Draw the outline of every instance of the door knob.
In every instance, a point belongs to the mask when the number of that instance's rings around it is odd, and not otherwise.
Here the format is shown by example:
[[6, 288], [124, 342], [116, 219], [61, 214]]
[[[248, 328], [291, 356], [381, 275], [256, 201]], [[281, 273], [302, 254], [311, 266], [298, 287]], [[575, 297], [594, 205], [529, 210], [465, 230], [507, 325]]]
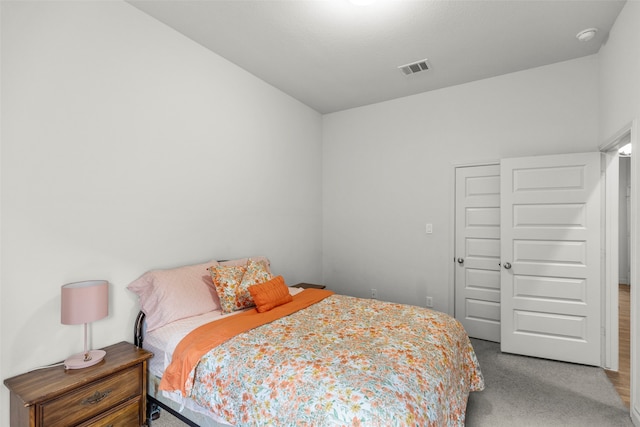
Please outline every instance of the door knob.
[[463, 258], [459, 257], [457, 260], [457, 261], [459, 264], [463, 264], [464, 260]]
[[511, 268], [511, 264], [509, 262], [505, 262], [507, 263], [504, 263], [504, 267], [505, 269], [509, 269]]

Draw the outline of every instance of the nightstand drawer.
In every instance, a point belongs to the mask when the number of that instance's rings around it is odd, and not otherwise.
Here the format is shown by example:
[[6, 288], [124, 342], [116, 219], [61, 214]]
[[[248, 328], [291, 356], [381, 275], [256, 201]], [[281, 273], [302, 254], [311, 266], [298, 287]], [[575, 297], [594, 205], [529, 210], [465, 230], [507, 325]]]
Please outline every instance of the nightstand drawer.
[[79, 427], [108, 427], [131, 426], [139, 426], [140, 398], [138, 398], [120, 406], [114, 410], [99, 418], [90, 420], [78, 426]]
[[121, 402], [141, 394], [142, 374], [142, 368], [140, 364], [124, 371], [115, 373], [108, 377], [94, 382], [87, 386], [63, 395], [59, 398], [42, 405], [42, 423], [48, 427], [73, 425], [83, 420], [86, 420], [109, 409]]

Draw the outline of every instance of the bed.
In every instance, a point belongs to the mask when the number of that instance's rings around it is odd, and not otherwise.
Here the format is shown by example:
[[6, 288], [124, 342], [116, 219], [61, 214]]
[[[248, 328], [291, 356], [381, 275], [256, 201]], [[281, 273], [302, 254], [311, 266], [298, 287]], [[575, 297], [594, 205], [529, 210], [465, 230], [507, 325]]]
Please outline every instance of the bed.
[[[273, 276], [267, 258], [256, 257], [223, 262], [213, 261], [192, 266], [148, 272], [128, 287], [140, 296], [141, 310], [136, 320], [135, 344], [155, 353], [149, 364], [148, 389], [149, 408], [161, 406], [192, 426], [301, 425], [328, 426], [341, 425], [389, 426], [393, 425], [464, 426], [468, 393], [484, 389], [482, 374], [469, 339], [460, 323], [446, 314], [420, 307], [334, 294], [326, 290], [289, 288], [281, 276]], [[252, 276], [247, 287], [250, 293], [238, 298], [238, 285], [246, 275]], [[262, 275], [254, 273], [256, 263], [262, 264]], [[234, 307], [229, 306], [228, 296], [235, 293]], [[164, 312], [162, 302], [172, 307], [169, 314]], [[226, 278], [227, 270], [234, 270], [235, 277]], [[273, 300], [284, 301], [272, 307]]]

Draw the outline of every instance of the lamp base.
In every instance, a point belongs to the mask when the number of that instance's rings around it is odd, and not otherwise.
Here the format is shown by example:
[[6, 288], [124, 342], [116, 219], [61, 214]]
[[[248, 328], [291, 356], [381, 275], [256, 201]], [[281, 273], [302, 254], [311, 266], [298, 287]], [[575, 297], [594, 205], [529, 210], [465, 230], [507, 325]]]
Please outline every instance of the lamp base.
[[84, 352], [76, 354], [70, 356], [64, 361], [64, 365], [65, 369], [80, 369], [92, 366], [102, 361], [106, 354], [105, 350], [89, 350], [88, 352]]

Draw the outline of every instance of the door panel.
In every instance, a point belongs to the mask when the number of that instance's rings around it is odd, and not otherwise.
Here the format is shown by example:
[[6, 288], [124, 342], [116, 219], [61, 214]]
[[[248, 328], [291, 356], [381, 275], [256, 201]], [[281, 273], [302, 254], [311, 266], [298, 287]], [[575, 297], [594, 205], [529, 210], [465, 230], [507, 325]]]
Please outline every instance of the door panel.
[[551, 228], [559, 224], [564, 228], [584, 229], [586, 222], [586, 217], [585, 206], [581, 204], [542, 204], [538, 205], [526, 205], [514, 206], [513, 219], [513, 228], [534, 227], [546, 227]]
[[500, 304], [497, 302], [479, 300], [468, 298], [466, 302], [467, 306], [466, 309], [468, 318], [478, 321], [483, 321], [493, 322], [497, 319], [499, 319], [500, 313]]
[[542, 338], [561, 339], [586, 340], [586, 318], [582, 316], [573, 316], [548, 313], [542, 313], [533, 311], [515, 310], [514, 313], [515, 331], [523, 335], [527, 335], [536, 336]]
[[585, 364], [600, 365], [600, 303], [601, 299], [600, 218], [600, 153], [578, 154], [508, 159], [501, 161], [501, 252], [503, 265], [511, 264], [511, 269], [503, 268], [501, 274], [501, 351]]
[[[552, 166], [548, 167], [539, 167], [531, 169], [523, 168], [524, 169], [513, 170], [513, 193], [524, 193], [528, 191], [580, 190], [584, 190], [585, 179], [583, 166], [569, 166], [565, 167], [561, 166]], [[562, 193], [555, 193], [559, 195]]]
[[500, 273], [499, 269], [500, 255], [500, 181], [498, 165], [456, 168], [456, 260], [461, 259], [462, 263], [456, 262], [455, 274], [455, 316], [463, 325], [471, 337], [494, 341], [500, 341]]
[[586, 303], [586, 281], [583, 279], [574, 279], [532, 276], [518, 276], [514, 278], [514, 297], [536, 299], [582, 303]]

